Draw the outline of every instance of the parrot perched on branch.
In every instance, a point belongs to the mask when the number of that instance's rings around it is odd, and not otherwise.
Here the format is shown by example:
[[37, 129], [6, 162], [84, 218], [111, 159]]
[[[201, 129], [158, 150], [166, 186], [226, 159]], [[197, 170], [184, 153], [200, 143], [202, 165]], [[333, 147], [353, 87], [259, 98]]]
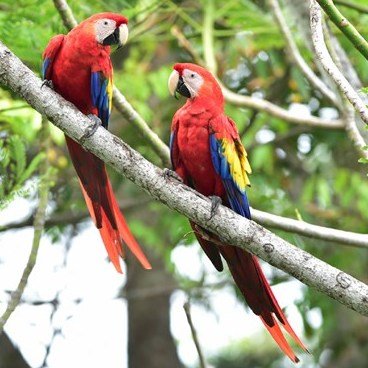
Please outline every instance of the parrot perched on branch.
[[[224, 99], [220, 86], [210, 72], [198, 65], [187, 63], [175, 64], [168, 82], [170, 93], [176, 97], [176, 92], [188, 98], [185, 105], [177, 111], [173, 118], [170, 142], [171, 159], [173, 168], [186, 184], [194, 188], [202, 194], [211, 198], [212, 204], [211, 217], [215, 213], [218, 206], [221, 202], [239, 214], [249, 219], [251, 218], [248, 201], [245, 189], [250, 185], [248, 175], [251, 171], [246, 152], [243, 146], [235, 124], [224, 112]], [[284, 353], [295, 363], [299, 360], [286, 340], [280, 326], [282, 326], [302, 349], [308, 351], [304, 345], [295, 333], [287, 320], [276, 299], [256, 257], [241, 248], [221, 244], [215, 237], [191, 222], [192, 227], [201, 246], [218, 271], [223, 271], [222, 257], [224, 258], [237, 285], [252, 311], [259, 316], [267, 329]]]
[[[52, 38], [44, 51], [42, 73], [45, 83], [49, 85], [67, 100], [74, 104], [81, 112], [89, 116], [92, 124], [90, 129], [83, 138], [89, 138], [100, 125], [107, 129], [112, 103], [113, 79], [113, 70], [110, 58], [111, 45], [121, 46], [126, 43], [128, 36], [127, 18], [118, 14], [110, 13], [101, 13], [92, 16], [81, 23], [66, 35], [58, 35]], [[78, 175], [84, 197], [91, 216], [99, 230], [108, 254], [117, 271], [121, 272], [120, 258], [125, 256], [123, 242], [127, 245], [146, 270], [152, 268], [132, 234], [120, 210], [109, 180], [104, 163], [92, 153], [86, 151], [77, 143], [66, 136], [66, 142], [73, 164]]]

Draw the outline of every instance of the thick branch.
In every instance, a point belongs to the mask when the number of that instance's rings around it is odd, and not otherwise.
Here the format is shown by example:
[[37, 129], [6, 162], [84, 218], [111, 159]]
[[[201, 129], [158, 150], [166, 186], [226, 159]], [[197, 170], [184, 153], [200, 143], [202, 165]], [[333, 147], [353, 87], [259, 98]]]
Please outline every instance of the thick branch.
[[[156, 199], [189, 218], [206, 229], [215, 234], [226, 243], [248, 250], [267, 262], [281, 269], [310, 286], [335, 299], [350, 308], [368, 317], [368, 286], [342, 271], [331, 266], [308, 253], [292, 245], [259, 225], [240, 216], [224, 206], [220, 206], [218, 213], [213, 218], [209, 219], [211, 204], [210, 200], [183, 184], [169, 181], [160, 169], [152, 164], [117, 137], [100, 127], [93, 136], [84, 141], [83, 147], [102, 159], [120, 173], [127, 177]], [[79, 143], [91, 123], [90, 119], [85, 116], [72, 105], [47, 87], [41, 89], [42, 81], [38, 78], [0, 42], [0, 82], [23, 97], [27, 101], [38, 111], [43, 114], [58, 127]]]
[[288, 55], [291, 60], [302, 72], [312, 86], [318, 90], [336, 106], [339, 106], [339, 101], [337, 97], [334, 92], [330, 90], [326, 84], [316, 75], [302, 57], [294, 40], [290, 30], [282, 13], [278, 0], [269, 0], [269, 5], [273, 13], [275, 19], [278, 24], [281, 31], [285, 39], [288, 51]]
[[316, 0], [331, 20], [344, 34], [359, 52], [368, 60], [368, 43], [360, 34], [355, 28], [340, 12], [334, 4], [333, 0]]
[[335, 82], [337, 86], [354, 107], [356, 111], [360, 114], [362, 120], [368, 125], [368, 109], [358, 94], [342, 74], [333, 61], [328, 51], [324, 41], [322, 25], [322, 16], [320, 7], [315, 0], [311, 0], [310, 5], [310, 22], [313, 42], [316, 53], [324, 68]]
[[[163, 162], [164, 166], [170, 166], [169, 153], [169, 149], [156, 133], [152, 131], [147, 123], [126, 99], [124, 95], [120, 92], [116, 86], [114, 86], [113, 93], [113, 105], [125, 118], [128, 121], [134, 125], [143, 137], [150, 145]], [[78, 24], [68, 4], [65, 0], [52, 0], [62, 19], [65, 27], [69, 30], [76, 26]]]

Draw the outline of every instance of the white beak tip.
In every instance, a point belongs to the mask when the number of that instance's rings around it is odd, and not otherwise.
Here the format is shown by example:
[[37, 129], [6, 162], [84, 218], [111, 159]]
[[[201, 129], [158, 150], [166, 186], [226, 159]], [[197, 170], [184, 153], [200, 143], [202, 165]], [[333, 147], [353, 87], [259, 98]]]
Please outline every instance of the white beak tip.
[[173, 70], [169, 77], [168, 82], [168, 87], [170, 94], [174, 96], [179, 80], [179, 73], [175, 70]]
[[129, 32], [128, 28], [126, 24], [121, 24], [119, 27], [119, 41], [122, 46], [126, 44], [127, 41], [129, 36]]

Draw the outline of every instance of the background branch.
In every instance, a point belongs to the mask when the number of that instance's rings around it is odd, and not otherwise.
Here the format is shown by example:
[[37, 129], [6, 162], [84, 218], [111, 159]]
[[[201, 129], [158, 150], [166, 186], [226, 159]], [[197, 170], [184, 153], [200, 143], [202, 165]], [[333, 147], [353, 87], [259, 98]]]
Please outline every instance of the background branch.
[[[213, 218], [209, 219], [211, 204], [210, 200], [188, 187], [180, 183], [168, 181], [162, 170], [152, 164], [117, 137], [100, 127], [93, 136], [83, 143], [83, 147], [97, 156], [143, 189], [156, 199], [189, 218], [202, 227], [215, 234], [226, 244], [234, 245], [251, 252], [267, 262], [283, 270], [308, 285], [333, 298], [348, 307], [368, 317], [368, 286], [338, 269], [333, 267], [308, 253], [292, 245], [259, 225], [240, 216], [224, 206], [220, 206], [218, 213]], [[41, 89], [42, 81], [37, 77], [16, 57], [0, 41], [0, 83], [6, 86], [20, 95], [34, 107], [39, 112], [46, 115], [54, 124], [79, 143], [91, 123], [89, 119], [68, 102], [47, 87]]]
[[359, 52], [368, 60], [368, 44], [367, 42], [349, 21], [349, 20], [344, 17], [334, 4], [333, 0], [316, 0], [324, 11], [335, 25], [339, 28]]
[[333, 91], [329, 89], [327, 85], [317, 76], [305, 61], [303, 57], [302, 57], [294, 40], [290, 30], [282, 13], [278, 0], [268, 0], [269, 5], [276, 21], [286, 42], [287, 49], [289, 58], [293, 64], [297, 66], [301, 71], [313, 87], [322, 93], [322, 95], [331, 101], [335, 106], [339, 107], [339, 101], [337, 97]]
[[316, 53], [324, 68], [335, 82], [337, 86], [350, 102], [354, 106], [355, 110], [359, 113], [363, 121], [368, 125], [368, 109], [358, 94], [342, 74], [333, 61], [327, 49], [324, 39], [322, 25], [322, 18], [321, 9], [315, 0], [311, 0], [310, 5], [310, 23], [313, 43]]
[[363, 13], [367, 13], [368, 15], [368, 7], [366, 7], [360, 4], [356, 4], [356, 3], [344, 0], [334, 0], [334, 3], [357, 11]]
[[199, 357], [199, 364], [200, 368], [206, 368], [206, 365], [203, 353], [201, 348], [196, 330], [194, 325], [193, 322], [191, 314], [191, 309], [190, 302], [188, 301], [184, 303], [183, 308], [185, 312], [188, 323], [190, 327], [193, 340]]

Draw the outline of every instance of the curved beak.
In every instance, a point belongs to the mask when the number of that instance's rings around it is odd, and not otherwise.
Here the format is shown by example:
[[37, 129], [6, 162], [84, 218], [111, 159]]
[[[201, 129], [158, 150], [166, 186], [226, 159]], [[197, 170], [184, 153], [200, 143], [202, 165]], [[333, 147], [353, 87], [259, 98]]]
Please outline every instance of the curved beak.
[[121, 46], [125, 45], [128, 39], [129, 33], [129, 32], [128, 28], [126, 24], [121, 24], [118, 29], [119, 29], [119, 46]]
[[168, 87], [170, 94], [177, 98], [176, 94], [177, 92], [182, 95], [188, 98], [192, 97], [191, 96], [189, 89], [188, 89], [183, 80], [183, 79], [176, 70], [173, 70], [168, 80]]
[[121, 47], [127, 42], [129, 33], [128, 28], [126, 24], [121, 24], [120, 26], [115, 29], [113, 33], [112, 33], [103, 40], [103, 45], [118, 45], [120, 49], [120, 47]]

